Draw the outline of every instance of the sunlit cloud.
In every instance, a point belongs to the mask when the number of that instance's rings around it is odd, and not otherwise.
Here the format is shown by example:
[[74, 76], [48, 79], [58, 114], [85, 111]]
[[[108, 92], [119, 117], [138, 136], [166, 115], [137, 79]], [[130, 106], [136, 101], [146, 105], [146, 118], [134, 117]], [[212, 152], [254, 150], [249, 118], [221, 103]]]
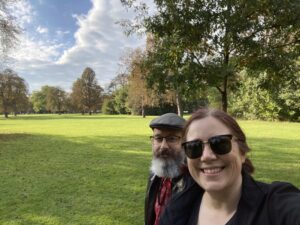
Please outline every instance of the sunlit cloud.
[[25, 30], [21, 40], [21, 44], [14, 54], [14, 67], [17, 71], [28, 83], [31, 91], [36, 90], [44, 85], [49, 85], [60, 86], [66, 90], [70, 90], [74, 81], [80, 76], [86, 66], [90, 66], [96, 73], [98, 82], [104, 87], [117, 75], [120, 58], [128, 49], [143, 46], [145, 42], [145, 38], [130, 37], [126, 37], [121, 27], [116, 22], [124, 18], [133, 17], [133, 13], [128, 12], [121, 4], [119, 0], [92, 0], [92, 7], [87, 14], [77, 15], [72, 15], [78, 28], [73, 35], [74, 42], [63, 38], [71, 35], [69, 29], [54, 29], [52, 40], [50, 35], [49, 28], [37, 23], [36, 14], [33, 9], [27, 1], [20, 7], [18, 14], [24, 24], [34, 23], [35, 33]]
[[74, 35], [75, 39], [75, 45], [69, 49], [65, 50], [63, 54], [57, 63], [60, 64], [74, 64], [78, 65], [78, 63], [89, 65], [93, 68], [102, 80], [107, 82], [115, 76], [116, 76], [118, 60], [125, 49], [129, 47], [134, 47], [138, 45], [142, 45], [144, 41], [143, 39], [129, 38], [125, 36], [120, 26], [116, 22], [122, 19], [123, 16], [126, 16], [126, 11], [121, 4], [119, 0], [112, 0], [108, 1], [98, 0], [93, 0], [93, 8], [89, 11], [87, 15], [73, 15], [77, 22], [79, 28]]
[[48, 33], [48, 28], [42, 27], [43, 26], [38, 26], [36, 30], [38, 33], [43, 34]]

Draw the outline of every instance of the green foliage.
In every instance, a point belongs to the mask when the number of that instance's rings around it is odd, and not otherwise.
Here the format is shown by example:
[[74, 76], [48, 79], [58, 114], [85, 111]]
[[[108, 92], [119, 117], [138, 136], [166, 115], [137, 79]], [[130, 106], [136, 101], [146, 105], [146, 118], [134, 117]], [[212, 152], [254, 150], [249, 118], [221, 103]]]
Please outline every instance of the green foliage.
[[[144, 27], [147, 33], [151, 33], [154, 37], [154, 50], [150, 50], [149, 77], [150, 84], [156, 84], [159, 88], [164, 89], [166, 85], [175, 85], [171, 88], [176, 91], [180, 90], [181, 85], [187, 85], [192, 91], [204, 85], [217, 88], [221, 96], [223, 110], [227, 110], [228, 90], [233, 88], [236, 84], [239, 72], [246, 68], [256, 73], [266, 73], [271, 81], [283, 81], [295, 71], [295, 60], [300, 56], [299, 33], [300, 29], [299, 18], [300, 5], [298, 0], [280, 1], [240, 1], [222, 0], [212, 1], [158, 0], [154, 2], [158, 11], [152, 14], [143, 14], [143, 8], [132, 27], [134, 29], [137, 23]], [[132, 0], [122, 0], [123, 4], [129, 7], [134, 5]]]
[[67, 110], [67, 99], [66, 92], [62, 89], [58, 87], [54, 87], [48, 86], [47, 85], [42, 87], [40, 91], [35, 91], [31, 96], [30, 100], [33, 106], [34, 111], [38, 113], [52, 112], [56, 112], [60, 113]]
[[[7, 225], [31, 225], [35, 224], [56, 225], [143, 225], [143, 212], [145, 192], [151, 158], [151, 144], [148, 138], [152, 131], [148, 126], [153, 117], [144, 118], [126, 115], [110, 116], [99, 115], [85, 116], [76, 114], [70, 115], [65, 114], [60, 116], [53, 115], [23, 115], [6, 119], [0, 117], [0, 178], [0, 224]], [[300, 127], [298, 123], [251, 121], [239, 121], [247, 136], [248, 141], [251, 148], [250, 157], [256, 167], [255, 178], [267, 182], [278, 180], [290, 182], [300, 188], [299, 165], [300, 151]]]
[[110, 98], [105, 98], [103, 102], [101, 110], [103, 114], [107, 114], [111, 115], [113, 114], [117, 114], [117, 111], [115, 109], [115, 103], [114, 99]]
[[128, 103], [128, 88], [125, 84], [124, 86], [121, 86], [109, 96], [106, 97], [103, 102], [102, 107], [102, 113], [107, 114], [129, 114], [130, 112], [130, 110], [127, 105]]
[[266, 74], [261, 74], [256, 77], [249, 77], [245, 72], [240, 75], [240, 85], [238, 90], [232, 96], [232, 100], [230, 103], [230, 111], [236, 116], [242, 118], [252, 119], [273, 120], [282, 120], [299, 121], [300, 109], [299, 101], [300, 97], [299, 86], [299, 77], [295, 76], [295, 79], [281, 83], [280, 87], [270, 87], [269, 84], [268, 78]]
[[221, 97], [217, 89], [215, 88], [209, 88], [207, 92], [207, 98], [209, 107], [213, 108], [222, 109], [222, 108], [221, 101], [222, 103]]
[[253, 119], [274, 120], [278, 118], [278, 113], [280, 108], [278, 106], [268, 91], [261, 87], [263, 79], [257, 78], [250, 78], [246, 76], [242, 76], [242, 83], [238, 92], [235, 92], [232, 98], [232, 102], [231, 109], [232, 113], [238, 117], [242, 118]]
[[[177, 40], [173, 37], [161, 38], [160, 39], [154, 36], [152, 39], [153, 46], [149, 50], [149, 51], [142, 64], [143, 70], [146, 75], [147, 87], [156, 91], [160, 94], [171, 93], [173, 92], [176, 99], [176, 102], [179, 109], [179, 112], [182, 116], [182, 108], [181, 101], [185, 98], [187, 93], [191, 94], [190, 93], [190, 88], [187, 77], [188, 76], [195, 71], [199, 67], [194, 67], [192, 72], [190, 65], [188, 61], [189, 57], [184, 60], [185, 52], [180, 43], [176, 43]], [[195, 92], [200, 88], [199, 85], [196, 89], [193, 85]]]
[[130, 112], [130, 110], [127, 105], [128, 99], [128, 86], [125, 85], [117, 90], [114, 94], [114, 107], [118, 114], [129, 114]]
[[296, 121], [300, 122], [300, 88], [299, 90], [300, 84], [300, 75], [298, 72], [294, 80], [284, 82], [280, 91], [278, 95], [278, 104], [280, 105], [281, 109], [279, 113], [279, 119], [292, 121]]
[[58, 87], [51, 87], [47, 96], [47, 102], [46, 107], [49, 111], [61, 113], [63, 111], [67, 110], [66, 105], [66, 95], [65, 91]]
[[46, 96], [43, 91], [44, 86], [41, 91], [34, 91], [30, 97], [30, 102], [32, 103], [34, 111], [38, 113], [45, 112], [46, 112]]

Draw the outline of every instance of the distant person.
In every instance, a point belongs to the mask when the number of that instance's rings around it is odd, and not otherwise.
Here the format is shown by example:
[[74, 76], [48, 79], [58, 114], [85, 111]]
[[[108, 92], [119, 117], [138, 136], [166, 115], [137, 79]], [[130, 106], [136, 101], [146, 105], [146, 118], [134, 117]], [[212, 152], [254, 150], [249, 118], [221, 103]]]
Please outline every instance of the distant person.
[[185, 155], [181, 145], [185, 120], [174, 113], [168, 113], [152, 120], [149, 125], [153, 132], [153, 136], [151, 136], [153, 158], [151, 166], [151, 173], [148, 182], [145, 203], [145, 225], [159, 225], [159, 220], [172, 195], [173, 195], [182, 191], [186, 185], [185, 172], [188, 172], [185, 162]]
[[[253, 165], [246, 155], [250, 150], [247, 144], [245, 135], [236, 121], [230, 116], [224, 112], [219, 110], [199, 109], [190, 118], [187, 122], [185, 128], [183, 145], [187, 159], [188, 169], [195, 183], [190, 183], [186, 190], [180, 193], [172, 200], [162, 216], [160, 225], [277, 225], [300, 225], [300, 190], [291, 184], [282, 182], [275, 182], [268, 184], [257, 181], [250, 175], [254, 170]], [[270, 152], [270, 154], [281, 154], [276, 152]]]

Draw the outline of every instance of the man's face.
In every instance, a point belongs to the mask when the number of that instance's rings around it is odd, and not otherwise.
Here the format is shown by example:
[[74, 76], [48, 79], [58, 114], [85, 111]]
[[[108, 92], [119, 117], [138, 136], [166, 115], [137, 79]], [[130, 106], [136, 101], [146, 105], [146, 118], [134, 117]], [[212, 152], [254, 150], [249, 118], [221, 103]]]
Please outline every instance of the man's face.
[[181, 174], [181, 167], [184, 162], [184, 157], [185, 159], [184, 153], [181, 146], [182, 138], [182, 134], [181, 130], [169, 129], [161, 129], [153, 128], [152, 148], [153, 156], [151, 169], [157, 176], [162, 177], [166, 177], [173, 178]]

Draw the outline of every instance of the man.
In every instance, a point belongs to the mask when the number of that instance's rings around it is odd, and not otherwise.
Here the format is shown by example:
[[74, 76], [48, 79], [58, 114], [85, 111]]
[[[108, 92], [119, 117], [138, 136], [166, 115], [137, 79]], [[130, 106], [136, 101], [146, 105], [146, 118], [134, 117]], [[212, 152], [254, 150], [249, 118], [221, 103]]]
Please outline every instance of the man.
[[185, 122], [183, 118], [173, 113], [168, 113], [152, 120], [149, 125], [153, 132], [153, 136], [151, 136], [153, 159], [152, 157], [151, 172], [148, 183], [145, 201], [145, 225], [159, 225], [159, 220], [165, 208], [168, 204], [171, 196], [183, 190], [185, 186], [187, 170], [185, 163], [185, 155], [181, 146], [183, 133], [183, 129]]

